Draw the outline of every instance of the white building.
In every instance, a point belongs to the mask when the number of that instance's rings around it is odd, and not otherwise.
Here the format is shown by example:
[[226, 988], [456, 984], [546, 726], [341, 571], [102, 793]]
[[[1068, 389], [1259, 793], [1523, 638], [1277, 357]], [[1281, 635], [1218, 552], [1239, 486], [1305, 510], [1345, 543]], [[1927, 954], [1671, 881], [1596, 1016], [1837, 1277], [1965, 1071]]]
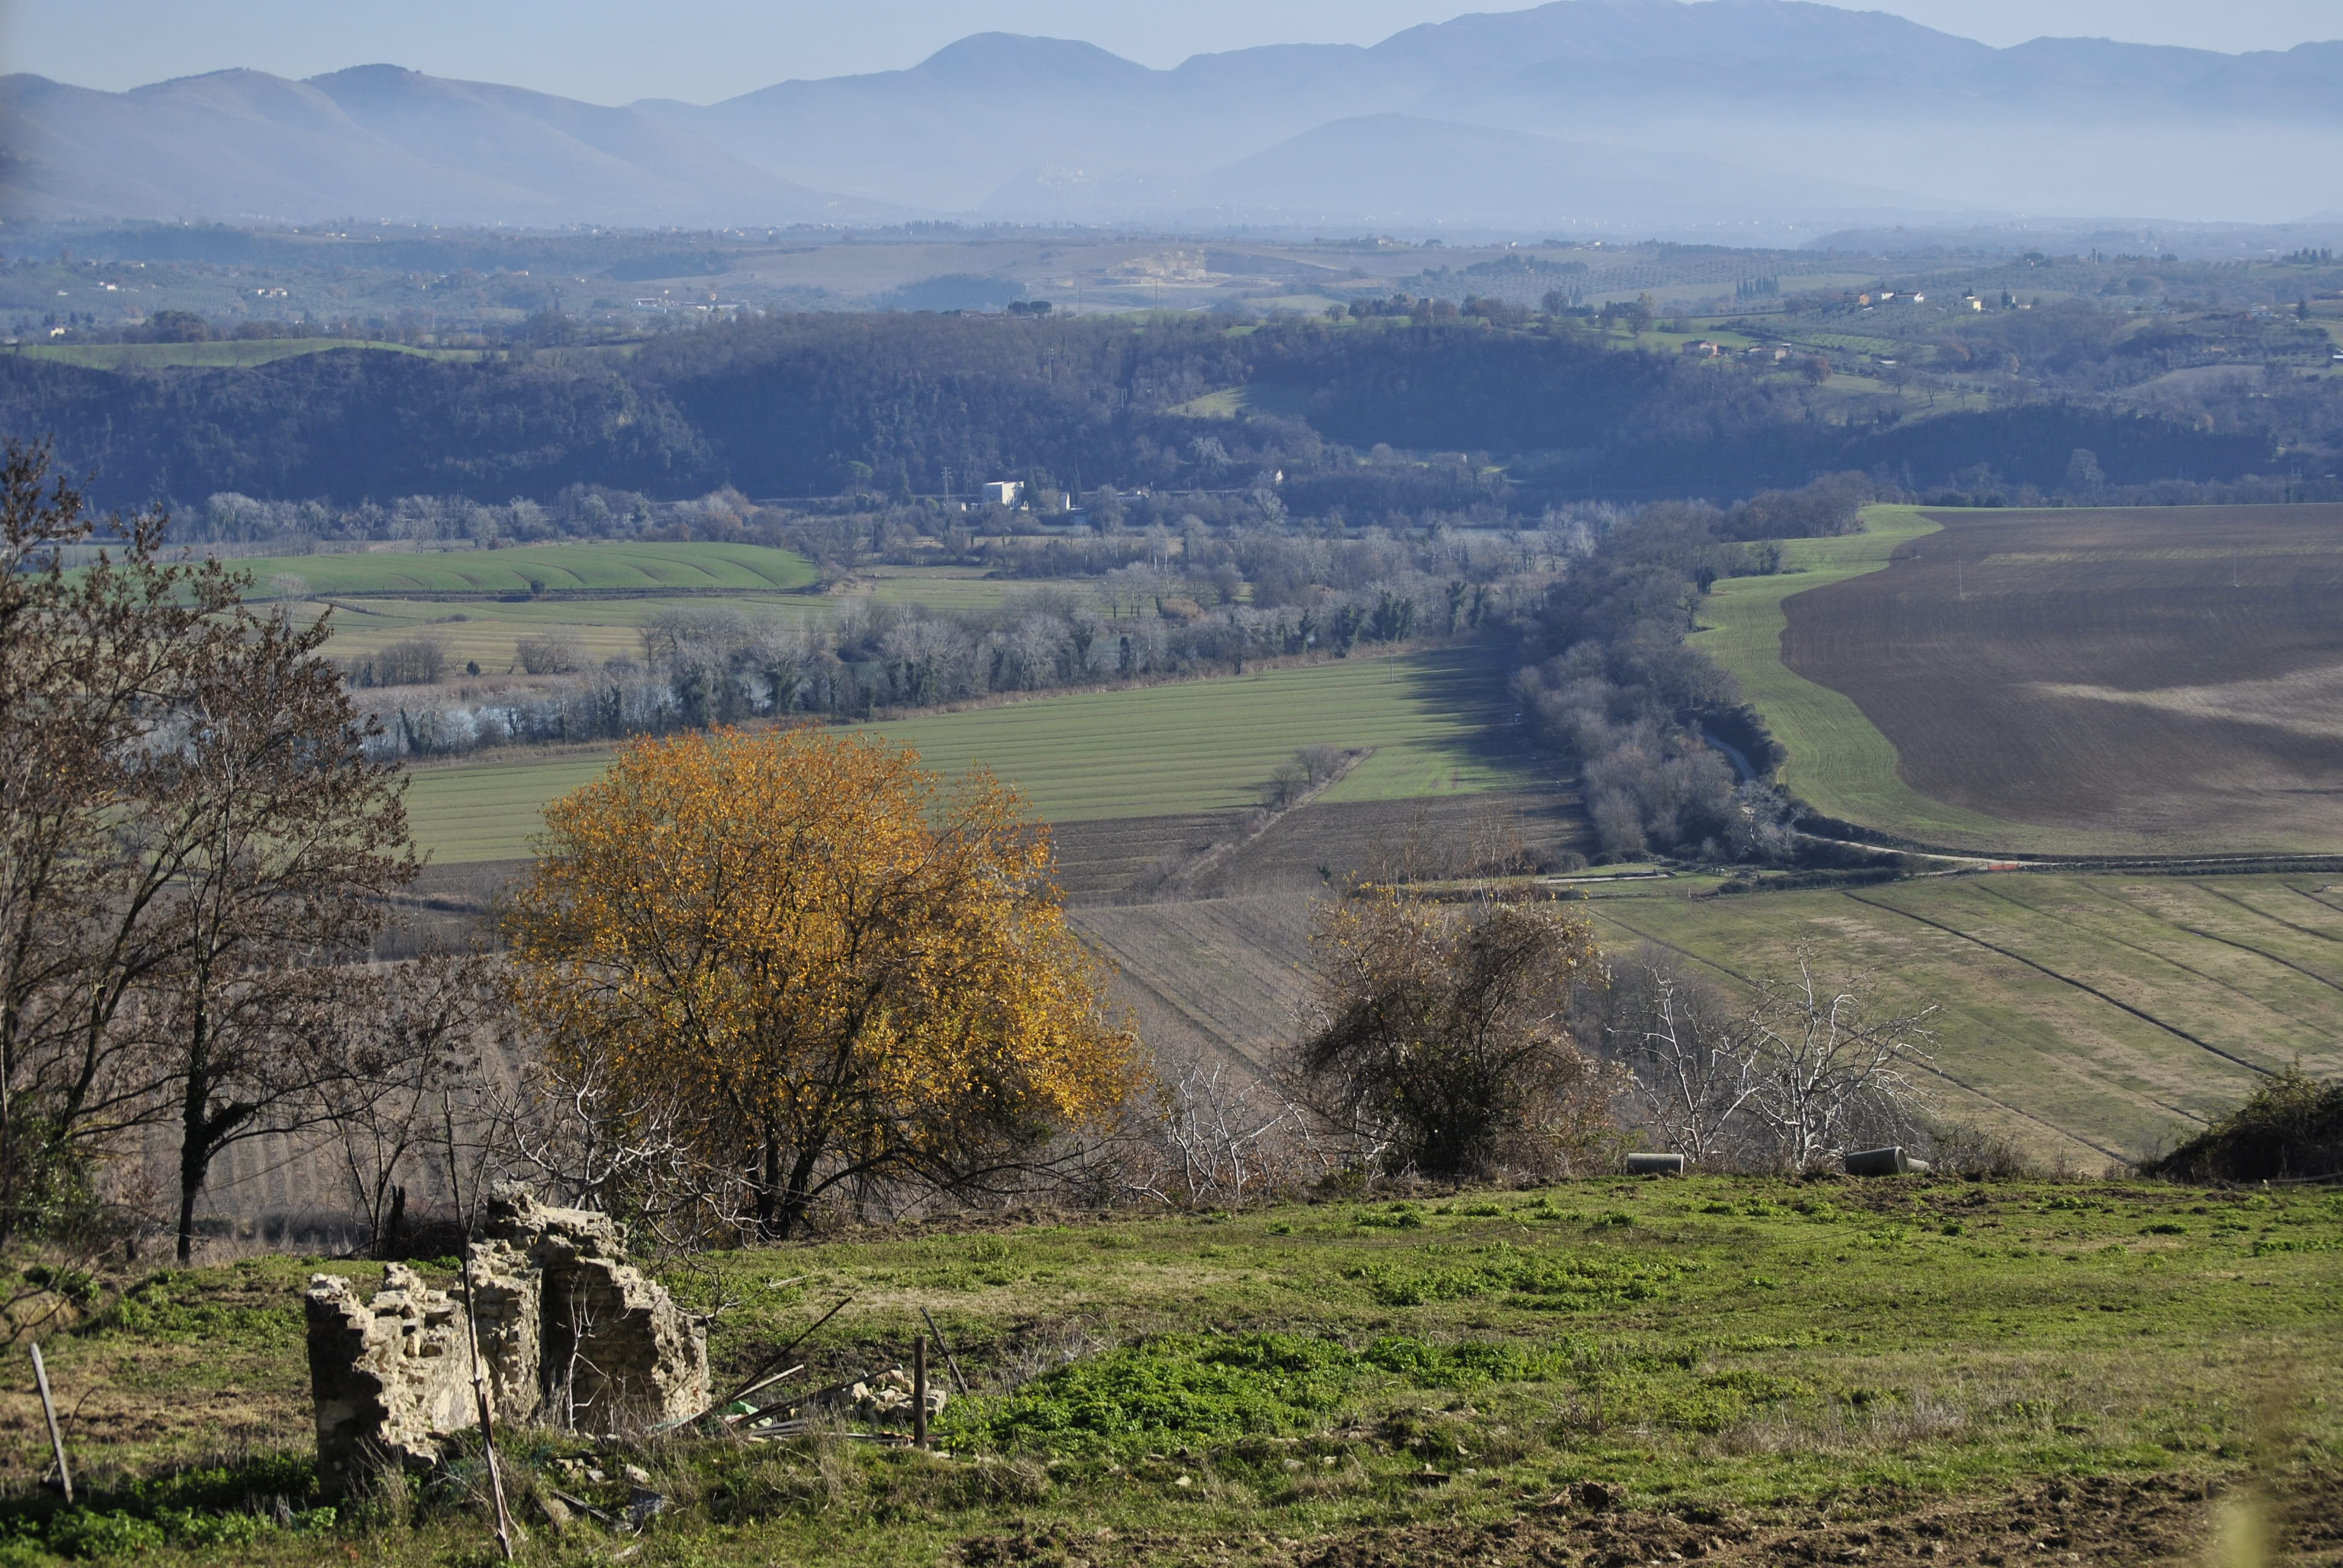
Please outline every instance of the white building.
[[1003, 507], [1013, 508], [1021, 504], [1024, 485], [1019, 481], [1001, 481], [985, 484], [981, 487], [983, 498], [987, 502]]

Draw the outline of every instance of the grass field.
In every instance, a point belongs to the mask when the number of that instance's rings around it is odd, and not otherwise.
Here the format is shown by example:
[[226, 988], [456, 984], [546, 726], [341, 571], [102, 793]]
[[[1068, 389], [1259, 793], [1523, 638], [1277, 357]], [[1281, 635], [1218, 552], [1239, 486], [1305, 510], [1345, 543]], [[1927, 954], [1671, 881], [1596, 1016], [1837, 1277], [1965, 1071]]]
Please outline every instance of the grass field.
[[[1519, 785], [1534, 778], [1526, 755], [1491, 738], [1503, 698], [1487, 652], [1476, 649], [1374, 657], [1129, 689], [1061, 695], [888, 724], [882, 733], [918, 750], [929, 766], [955, 776], [977, 761], [1024, 789], [1035, 811], [1047, 819], [1081, 820], [1226, 809], [1256, 804], [1272, 769], [1307, 744], [1375, 748], [1375, 753], [1321, 798], [1329, 802], [1465, 794]], [[598, 775], [607, 752], [539, 760], [486, 761], [417, 769], [407, 800], [417, 839], [439, 859], [457, 863], [523, 855], [544, 803]]]
[[[899, 1363], [932, 1316], [971, 1392], [945, 1408], [934, 1454], [848, 1439], [861, 1422], [778, 1444], [679, 1437], [603, 1444], [500, 1422], [506, 1478], [531, 1563], [701, 1564], [1170, 1564], [1183, 1568], [1524, 1568], [1567, 1563], [2334, 1563], [2343, 1438], [2343, 1319], [2333, 1311], [2343, 1200], [2312, 1189], [2262, 1194], [2107, 1183], [1592, 1179], [1548, 1188], [1120, 1219], [1045, 1213], [1021, 1223], [890, 1227], [813, 1244], [716, 1253], [668, 1277], [689, 1303], [730, 1301], [709, 1336], [718, 1384], [730, 1388], [834, 1302], [848, 1302], [801, 1350], [807, 1389]], [[312, 1513], [301, 1289], [316, 1269], [377, 1283], [377, 1265], [259, 1255], [235, 1265], [99, 1277], [88, 1316], [44, 1340], [85, 1503], [68, 1514], [39, 1486], [46, 1434], [25, 1378], [0, 1391], [8, 1562], [46, 1563], [51, 1549], [154, 1562], [480, 1563], [495, 1558], [476, 1461], [374, 1504]], [[556, 1525], [537, 1501], [555, 1490], [623, 1512], [629, 1463], [664, 1505], [641, 1541], [618, 1545], [581, 1518]], [[2244, 1527], [2266, 1531], [2272, 1555], [2203, 1555]]]
[[[1886, 570], [1846, 575], [1781, 601], [1780, 665], [1846, 697], [1893, 749], [1896, 776], [1919, 796], [1946, 804], [1949, 827], [1964, 813], [2031, 825], [2021, 838], [1976, 827], [1953, 840], [1980, 847], [2088, 853], [2330, 852], [2343, 847], [2343, 671], [2334, 636], [2333, 586], [2343, 579], [2343, 505], [1928, 512], [1943, 531], [1900, 546]], [[1827, 754], [1795, 778], [1847, 795], [1857, 779], [1903, 823], [1861, 809], [1836, 813], [1929, 839], [1945, 835], [1884, 791], [1876, 743], [1850, 768]]]
[[[673, 597], [634, 588], [607, 599], [578, 596], [517, 601], [502, 598], [450, 603], [450, 597], [415, 599], [349, 597], [332, 601], [336, 628], [329, 650], [343, 658], [374, 653], [387, 644], [427, 632], [443, 641], [456, 665], [476, 660], [488, 675], [506, 672], [516, 661], [518, 638], [558, 628], [573, 631], [594, 659], [640, 656], [639, 628], [657, 617], [707, 603], [681, 589]], [[828, 619], [857, 604], [919, 605], [942, 612], [990, 612], [1041, 593], [1071, 594], [1086, 600], [1096, 593], [1091, 579], [994, 578], [977, 568], [881, 566], [867, 569], [850, 587], [836, 592], [724, 590], [724, 607], [746, 618], [795, 624]], [[306, 608], [314, 615], [328, 608], [325, 600], [310, 600]]]
[[348, 595], [478, 597], [530, 593], [578, 594], [787, 591], [810, 585], [816, 576], [810, 564], [792, 552], [760, 546], [707, 543], [571, 543], [486, 550], [339, 553], [238, 559], [232, 565], [254, 576], [254, 598]]
[[1926, 842], [1986, 842], [2015, 849], [2049, 849], [2055, 836], [2019, 823], [1956, 808], [1916, 793], [1898, 774], [1896, 749], [1849, 697], [1788, 669], [1781, 657], [1785, 598], [1885, 568], [1896, 548], [1937, 532], [1942, 526], [1914, 508], [1878, 507], [1866, 509], [1867, 531], [1857, 536], [1785, 541], [1783, 571], [1774, 576], [1720, 579], [1699, 608], [1702, 628], [1688, 639], [1735, 676], [1789, 755], [1779, 774], [1791, 791], [1828, 815], [1896, 831]]
[[2312, 1073], [2343, 1073], [2343, 881], [2316, 875], [2189, 878], [2027, 872], [1921, 879], [1873, 887], [1690, 899], [1691, 883], [1673, 880], [1597, 888], [1584, 908], [1614, 953], [1630, 954], [1646, 940], [1677, 951], [1713, 977], [1742, 981], [1792, 973], [1802, 947], [1828, 979], [1867, 971], [1892, 1002], [1939, 1006], [1932, 1088], [1940, 1116], [1997, 1127], [2045, 1157], [2065, 1156], [2087, 1168], [2174, 1143], [2250, 1091], [2258, 1073], [2298, 1060]]
[[468, 351], [433, 351], [394, 343], [325, 338], [239, 340], [182, 344], [27, 345], [10, 351], [28, 357], [100, 369], [186, 367], [245, 367], [311, 354], [343, 349], [369, 349], [436, 357], [473, 358]]

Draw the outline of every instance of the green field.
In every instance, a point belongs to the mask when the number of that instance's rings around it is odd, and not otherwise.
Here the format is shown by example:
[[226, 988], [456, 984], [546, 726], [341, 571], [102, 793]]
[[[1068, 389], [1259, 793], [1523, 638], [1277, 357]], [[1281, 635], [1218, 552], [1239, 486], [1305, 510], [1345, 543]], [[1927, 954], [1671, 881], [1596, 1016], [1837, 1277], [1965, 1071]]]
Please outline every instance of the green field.
[[[572, 630], [593, 659], [640, 656], [639, 628], [659, 617], [707, 605], [707, 598], [680, 588], [672, 597], [638, 588], [609, 598], [569, 597], [464, 602], [457, 596], [409, 599], [372, 596], [336, 598], [331, 603], [335, 628], [329, 651], [344, 660], [373, 653], [388, 644], [426, 633], [441, 641], [457, 665], [476, 660], [488, 676], [505, 673], [515, 666], [517, 639], [557, 628]], [[995, 578], [980, 568], [881, 566], [867, 569], [833, 592], [723, 590], [724, 608], [749, 620], [799, 625], [829, 618], [857, 604], [919, 605], [940, 612], [990, 612], [1012, 605], [1021, 598], [1042, 593], [1069, 594], [1087, 602], [1097, 591], [1093, 580]], [[324, 613], [330, 605], [320, 598], [303, 607], [310, 614]], [[269, 584], [263, 582], [256, 598], [268, 595]], [[271, 560], [272, 568], [296, 558]]]
[[[844, 1309], [802, 1345], [803, 1392], [900, 1364], [932, 1319], [953, 1357], [930, 1356], [937, 1383], [965, 1380], [938, 1422], [940, 1453], [854, 1440], [879, 1423], [841, 1411], [808, 1436], [769, 1443], [687, 1434], [605, 1442], [499, 1421], [504, 1474], [528, 1563], [932, 1568], [940, 1563], [1111, 1568], [1525, 1568], [1661, 1563], [2330, 1564], [2343, 1447], [2343, 1318], [2334, 1311], [2343, 1203], [2334, 1193], [1936, 1179], [1785, 1181], [1697, 1177], [1666, 1181], [1594, 1178], [1544, 1188], [1101, 1218], [1091, 1211], [875, 1228], [812, 1244], [712, 1251], [665, 1276], [689, 1306], [727, 1304], [709, 1336], [717, 1386], [734, 1389], [835, 1302]], [[314, 1513], [302, 1289], [315, 1269], [377, 1287], [379, 1264], [257, 1255], [234, 1265], [97, 1275], [79, 1326], [43, 1336], [85, 1505], [68, 1515], [39, 1483], [47, 1442], [28, 1377], [5, 1387], [7, 1553], [29, 1568], [58, 1553], [151, 1563], [475, 1564], [497, 1560], [478, 1461], [333, 1514]], [[639, 1543], [538, 1502], [555, 1492], [624, 1516], [631, 1466], [663, 1509]], [[2269, 1532], [2273, 1554], [2215, 1552], [2243, 1526]]]
[[369, 349], [436, 357], [473, 358], [468, 351], [433, 351], [394, 343], [327, 338], [288, 338], [165, 344], [25, 345], [11, 351], [28, 357], [100, 369], [190, 367], [246, 367], [285, 358], [343, 349]]
[[2312, 1073], [2342, 1073], [2343, 880], [2318, 875], [2185, 878], [2028, 872], [1924, 878], [1878, 886], [1696, 898], [1708, 888], [1685, 879], [1595, 888], [1584, 909], [1614, 953], [1631, 953], [1647, 940], [1676, 951], [1715, 978], [1741, 981], [1793, 973], [1802, 947], [1828, 978], [1868, 972], [1893, 1001], [1941, 1007], [1931, 1089], [1940, 1115], [1996, 1127], [2046, 1157], [2065, 1156], [2087, 1168], [2173, 1144], [2250, 1091], [2258, 1074], [2298, 1060]]
[[[327, 652], [345, 662], [377, 652], [387, 645], [426, 635], [440, 642], [458, 668], [468, 661], [478, 662], [486, 675], [500, 675], [517, 668], [518, 639], [561, 628], [574, 633], [592, 660], [642, 657], [640, 628], [659, 616], [707, 608], [706, 598], [647, 596], [608, 599], [554, 598], [459, 608], [445, 599], [348, 598], [302, 607], [317, 614], [331, 608], [334, 629]], [[726, 596], [723, 606], [747, 621], [798, 625], [830, 615], [836, 602], [823, 596]]]
[[792, 552], [760, 546], [708, 543], [570, 543], [487, 549], [330, 553], [239, 558], [231, 567], [254, 577], [254, 598], [347, 595], [480, 597], [531, 593], [578, 594], [786, 591], [809, 586], [816, 578], [810, 563]]
[[[1486, 651], [1473, 649], [1373, 657], [1136, 689], [1049, 697], [887, 724], [881, 732], [917, 749], [929, 765], [954, 776], [978, 761], [1022, 789], [1043, 819], [1081, 820], [1209, 811], [1255, 805], [1272, 769], [1305, 744], [1375, 748], [1375, 754], [1321, 798], [1330, 801], [1433, 797], [1515, 787], [1534, 777], [1523, 753], [1489, 740], [1503, 705], [1503, 686]], [[605, 751], [551, 759], [478, 762], [416, 769], [407, 800], [418, 841], [445, 863], [523, 856], [545, 803], [599, 774]]]
[[1733, 674], [1789, 755], [1778, 776], [1793, 793], [1829, 816], [1903, 834], [1918, 841], [1981, 840], [2015, 850], [2057, 851], [2066, 840], [2055, 832], [1970, 811], [1921, 796], [1898, 777], [1896, 749], [1848, 697], [1790, 671], [1781, 659], [1784, 598], [1885, 568], [1896, 547], [1940, 529], [1910, 507], [1875, 507], [1865, 509], [1866, 533], [1784, 542], [1784, 568], [1778, 575], [1720, 579], [1699, 608], [1701, 628], [1687, 640]]

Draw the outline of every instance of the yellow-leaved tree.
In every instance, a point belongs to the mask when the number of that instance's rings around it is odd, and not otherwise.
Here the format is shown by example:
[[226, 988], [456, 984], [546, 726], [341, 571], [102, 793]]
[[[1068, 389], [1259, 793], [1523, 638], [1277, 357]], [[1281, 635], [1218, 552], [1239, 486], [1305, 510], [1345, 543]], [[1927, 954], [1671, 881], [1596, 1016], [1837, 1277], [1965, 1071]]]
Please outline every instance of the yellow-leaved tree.
[[628, 744], [603, 777], [549, 807], [534, 872], [509, 904], [506, 920], [519, 1000], [562, 1065], [598, 1082], [598, 1103], [659, 1120], [660, 1133], [709, 1172], [739, 1184], [759, 1235], [788, 1237], [820, 1198], [841, 1184], [910, 1179], [955, 1186], [1019, 1165], [1056, 1134], [1107, 1123], [1142, 1077], [1135, 1038], [1108, 1015], [1101, 969], [1068, 927], [1052, 882], [1051, 845], [1015, 792], [976, 770], [950, 790], [909, 751], [873, 738], [799, 728], [755, 734], [724, 730]]

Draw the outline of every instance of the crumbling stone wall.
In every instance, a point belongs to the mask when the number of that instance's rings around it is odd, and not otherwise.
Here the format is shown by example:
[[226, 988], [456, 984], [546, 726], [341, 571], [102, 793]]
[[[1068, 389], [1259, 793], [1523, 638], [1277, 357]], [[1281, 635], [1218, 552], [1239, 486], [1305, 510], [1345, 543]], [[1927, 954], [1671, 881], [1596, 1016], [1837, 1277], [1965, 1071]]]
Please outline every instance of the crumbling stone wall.
[[[608, 1215], [542, 1206], [518, 1188], [501, 1188], [490, 1199], [485, 1240], [471, 1246], [475, 1329], [492, 1410], [499, 1420], [541, 1420], [597, 1433], [624, 1432], [698, 1416], [711, 1402], [704, 1325], [677, 1306], [663, 1288], [624, 1261], [625, 1237]], [[447, 1436], [477, 1424], [466, 1321], [460, 1300], [427, 1287], [410, 1268], [389, 1264], [381, 1292], [363, 1301], [344, 1277], [317, 1274], [306, 1299], [321, 1476], [329, 1490], [345, 1491], [369, 1462], [426, 1465], [437, 1460]]]

